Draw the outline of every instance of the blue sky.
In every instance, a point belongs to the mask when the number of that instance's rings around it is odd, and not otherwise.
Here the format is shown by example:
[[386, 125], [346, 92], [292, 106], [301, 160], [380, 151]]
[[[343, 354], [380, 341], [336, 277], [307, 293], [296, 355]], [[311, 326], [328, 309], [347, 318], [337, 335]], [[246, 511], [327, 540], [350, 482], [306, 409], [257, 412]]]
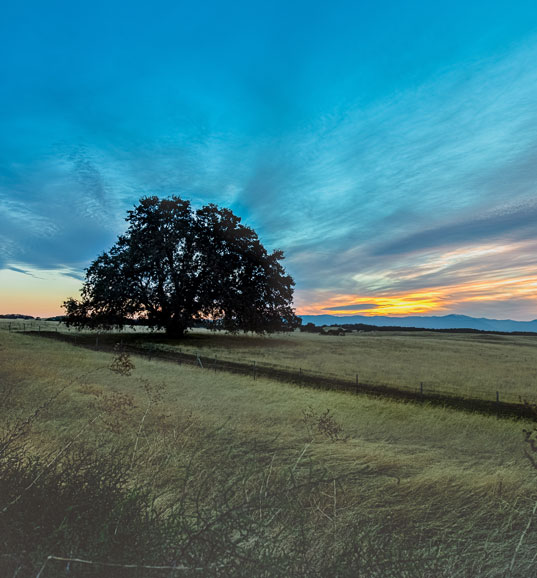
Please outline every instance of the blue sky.
[[275, 2], [91, 2], [20, 2], [4, 7], [0, 27], [2, 89], [0, 93], [0, 312], [26, 312], [41, 315], [59, 313], [62, 299], [77, 292], [84, 269], [101, 251], [109, 249], [124, 226], [123, 216], [141, 196], [178, 194], [200, 205], [211, 201], [231, 208], [256, 230], [267, 247], [284, 249], [287, 268], [296, 280], [296, 305], [302, 313], [460, 314], [533, 320], [537, 315], [537, 8], [533, 2]]

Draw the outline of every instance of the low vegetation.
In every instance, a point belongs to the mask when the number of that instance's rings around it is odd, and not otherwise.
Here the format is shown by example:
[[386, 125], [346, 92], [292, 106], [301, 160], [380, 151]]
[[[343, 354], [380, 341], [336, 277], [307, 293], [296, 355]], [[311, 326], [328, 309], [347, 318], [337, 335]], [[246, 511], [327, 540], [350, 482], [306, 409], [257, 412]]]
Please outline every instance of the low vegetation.
[[[238, 335], [234, 336], [198, 330], [174, 345], [166, 342], [160, 346], [165, 348], [176, 347], [183, 351], [223, 360], [239, 360], [248, 363], [282, 366], [311, 373], [337, 376], [374, 385], [388, 385], [406, 389], [443, 392], [494, 400], [497, 394], [502, 401], [518, 402], [522, 399], [537, 401], [537, 336], [520, 336], [481, 334], [444, 334], [427, 332], [411, 333], [384, 332], [350, 333], [344, 337], [299, 333], [266, 336]], [[153, 340], [160, 340], [159, 334], [154, 334]]]
[[[537, 403], [537, 336], [434, 333], [425, 331], [413, 333], [384, 332], [349, 333], [344, 337], [319, 335], [299, 332], [261, 336], [248, 334], [232, 335], [200, 329], [194, 330], [178, 341], [165, 339], [162, 333], [149, 331], [143, 327], [123, 331], [120, 336], [70, 330], [60, 323], [33, 320], [29, 322], [13, 322], [11, 327], [18, 329], [68, 332], [72, 338], [92, 335], [91, 342], [113, 342], [118, 339], [152, 349], [156, 348], [193, 354], [198, 353], [209, 361], [226, 360], [261, 366], [289, 368], [294, 371], [337, 377], [374, 385], [387, 385], [414, 391], [438, 392], [495, 401], [497, 395], [501, 401], [519, 403], [525, 400]], [[7, 320], [0, 320], [0, 328], [8, 328]]]
[[[0, 487], [0, 576], [18, 576], [78, 576], [354, 576], [403, 577], [528, 576], [534, 574], [537, 473], [524, 451], [530, 452], [534, 424], [340, 393], [310, 390], [289, 385], [126, 356], [119, 348], [113, 356], [23, 334], [0, 331]], [[226, 336], [236, 351], [227, 350], [227, 355], [262, 354], [258, 340]], [[288, 336], [264, 341], [270, 356], [301, 346], [302, 341]], [[203, 348], [208, 343], [224, 355], [224, 337], [200, 335], [181, 347]], [[307, 342], [313, 361], [316, 339]], [[319, 337], [323, 346], [338, 338]], [[327, 347], [327, 360], [336, 355]]]

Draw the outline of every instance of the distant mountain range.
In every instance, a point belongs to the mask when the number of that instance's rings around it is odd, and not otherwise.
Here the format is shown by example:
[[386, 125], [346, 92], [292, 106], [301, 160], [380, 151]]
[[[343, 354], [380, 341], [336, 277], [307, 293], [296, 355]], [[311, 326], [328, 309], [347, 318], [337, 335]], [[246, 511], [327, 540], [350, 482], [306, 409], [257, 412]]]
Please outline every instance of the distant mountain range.
[[381, 327], [388, 326], [411, 327], [427, 329], [474, 329], [484, 331], [513, 332], [537, 332], [537, 320], [527, 321], [500, 320], [484, 318], [474, 318], [469, 316], [452, 314], [444, 316], [432, 316], [428, 317], [422, 316], [393, 317], [383, 316], [364, 316], [358, 315], [346, 316], [324, 315], [302, 315], [303, 324], [312, 323], [317, 326], [345, 324], [362, 324], [373, 325]]

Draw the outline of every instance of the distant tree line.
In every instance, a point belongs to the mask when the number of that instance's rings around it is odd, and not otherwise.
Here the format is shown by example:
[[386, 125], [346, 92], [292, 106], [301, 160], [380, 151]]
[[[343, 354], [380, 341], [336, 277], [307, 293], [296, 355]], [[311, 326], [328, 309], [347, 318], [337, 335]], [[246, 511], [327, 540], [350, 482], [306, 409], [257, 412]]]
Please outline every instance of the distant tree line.
[[422, 332], [426, 331], [438, 333], [487, 334], [503, 335], [532, 336], [537, 335], [537, 332], [525, 332], [521, 331], [505, 332], [489, 330], [482, 330], [470, 328], [425, 328], [401, 326], [394, 325], [386, 326], [379, 326], [359, 323], [355, 324], [333, 324], [329, 326], [318, 326], [310, 322], [300, 327], [301, 332], [324, 334], [325, 335], [335, 335], [334, 331], [341, 330], [348, 332]]
[[0, 319], [24, 319], [29, 320], [36, 319], [35, 317], [27, 315], [21, 314], [0, 314]]
[[349, 331], [339, 325], [332, 325], [327, 328], [326, 326], [317, 326], [310, 322], [305, 325], [302, 325], [299, 327], [301, 332], [311, 333], [315, 333], [323, 335], [334, 336], [343, 336]]
[[43, 318], [22, 314], [0, 314], [0, 319], [9, 319], [16, 320], [20, 319], [25, 320], [30, 320], [51, 321], [63, 321], [65, 316], [61, 315], [50, 317]]

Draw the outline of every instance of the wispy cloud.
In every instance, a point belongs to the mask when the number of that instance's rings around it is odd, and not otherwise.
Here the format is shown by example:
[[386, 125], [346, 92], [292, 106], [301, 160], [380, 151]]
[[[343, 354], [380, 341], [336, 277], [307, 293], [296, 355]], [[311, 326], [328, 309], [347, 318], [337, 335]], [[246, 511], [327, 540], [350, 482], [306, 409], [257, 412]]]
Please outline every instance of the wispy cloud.
[[457, 221], [447, 224], [440, 224], [433, 228], [429, 228], [383, 244], [382, 243], [372, 252], [377, 256], [393, 254], [401, 254], [427, 250], [439, 246], [470, 246], [485, 240], [505, 240], [509, 241], [535, 238], [535, 226], [537, 222], [537, 202], [529, 199], [520, 202], [513, 206], [508, 204], [469, 219]]
[[352, 304], [336, 306], [331, 306], [323, 307], [324, 312], [325, 311], [352, 312], [366, 310], [372, 310], [376, 308], [378, 304], [372, 303], [355, 303], [357, 304]]
[[17, 267], [10, 265], [12, 266], [7, 267], [7, 269], [26, 275], [31, 276], [29, 277], [39, 278], [39, 276], [27, 270]]
[[16, 262], [24, 264], [29, 268], [54, 269], [65, 267], [82, 269], [97, 251], [107, 248], [116, 234], [120, 220], [117, 200], [107, 190], [96, 164], [83, 149], [78, 148], [65, 153], [59, 150], [57, 155], [36, 164], [25, 165], [12, 170], [10, 175], [0, 187], [0, 229], [3, 237], [9, 240], [7, 251], [0, 256], [0, 269]]

